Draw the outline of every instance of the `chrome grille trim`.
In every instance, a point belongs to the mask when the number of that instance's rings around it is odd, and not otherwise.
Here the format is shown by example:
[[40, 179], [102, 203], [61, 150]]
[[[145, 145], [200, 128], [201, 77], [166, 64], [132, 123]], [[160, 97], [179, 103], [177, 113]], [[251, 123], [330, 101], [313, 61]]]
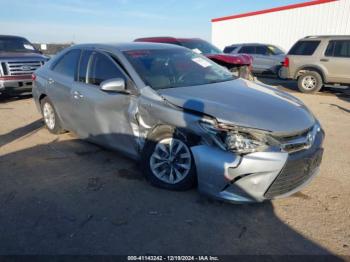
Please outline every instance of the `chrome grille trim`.
[[293, 153], [303, 150], [308, 149], [312, 146], [315, 140], [317, 133], [321, 131], [320, 125], [316, 124], [313, 127], [297, 136], [289, 137], [285, 137], [279, 138], [279, 141], [281, 141], [281, 147], [284, 152]]
[[27, 75], [31, 75], [32, 73], [43, 65], [43, 61], [8, 61], [6, 62], [2, 62], [2, 68], [4, 72], [3, 76], [8, 76]]

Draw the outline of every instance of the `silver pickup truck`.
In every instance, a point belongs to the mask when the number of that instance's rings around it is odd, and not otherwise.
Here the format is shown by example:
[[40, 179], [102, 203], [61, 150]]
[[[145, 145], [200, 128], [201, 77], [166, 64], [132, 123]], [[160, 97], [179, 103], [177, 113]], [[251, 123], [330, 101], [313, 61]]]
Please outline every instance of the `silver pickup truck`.
[[32, 87], [32, 73], [46, 62], [48, 58], [40, 53], [27, 39], [21, 37], [0, 35], [0, 93], [5, 93], [10, 94], [17, 93], [30, 92]]

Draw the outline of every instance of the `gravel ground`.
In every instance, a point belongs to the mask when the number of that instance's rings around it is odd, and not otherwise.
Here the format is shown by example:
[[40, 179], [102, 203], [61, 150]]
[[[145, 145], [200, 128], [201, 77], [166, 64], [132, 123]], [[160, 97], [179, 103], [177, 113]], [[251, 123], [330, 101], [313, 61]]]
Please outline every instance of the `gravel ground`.
[[338, 256], [350, 255], [350, 96], [348, 90], [329, 89], [322, 94], [308, 95], [295, 92], [295, 84], [291, 82], [279, 82], [272, 79], [261, 79], [262, 82], [277, 86], [282, 84], [287, 90], [303, 100], [320, 120], [326, 132], [325, 153], [320, 175], [305, 189], [289, 198], [253, 205], [234, 205], [214, 201], [198, 194], [195, 189], [185, 192], [171, 192], [152, 187], [144, 179], [136, 163], [118, 154], [77, 139], [73, 134], [68, 133], [58, 136], [51, 135], [45, 128], [31, 98], [0, 98], [0, 254], [195, 254], [309, 254], [326, 254]]

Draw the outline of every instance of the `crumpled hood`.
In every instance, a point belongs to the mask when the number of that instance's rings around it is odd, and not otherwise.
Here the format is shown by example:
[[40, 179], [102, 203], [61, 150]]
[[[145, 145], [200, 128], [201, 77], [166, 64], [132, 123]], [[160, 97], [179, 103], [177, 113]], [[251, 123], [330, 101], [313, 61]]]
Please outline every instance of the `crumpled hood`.
[[45, 61], [49, 59], [45, 56], [39, 53], [33, 52], [6, 52], [0, 51], [0, 60], [4, 60], [8, 61], [13, 60], [19, 60], [23, 61], [28, 60], [40, 60]]
[[240, 54], [227, 54], [221, 53], [223, 54], [205, 54], [208, 58], [215, 61], [215, 60], [223, 62], [230, 64], [237, 65], [249, 65], [251, 64], [253, 60], [251, 56], [250, 55]]
[[157, 91], [161, 96], [171, 103], [182, 108], [195, 111], [209, 115], [216, 118], [219, 122], [253, 128], [280, 133], [293, 133], [301, 131], [311, 127], [315, 122], [314, 117], [301, 101], [294, 97], [284, 92], [278, 90], [272, 87], [265, 86], [241, 79], [236, 80], [198, 86], [164, 89]]

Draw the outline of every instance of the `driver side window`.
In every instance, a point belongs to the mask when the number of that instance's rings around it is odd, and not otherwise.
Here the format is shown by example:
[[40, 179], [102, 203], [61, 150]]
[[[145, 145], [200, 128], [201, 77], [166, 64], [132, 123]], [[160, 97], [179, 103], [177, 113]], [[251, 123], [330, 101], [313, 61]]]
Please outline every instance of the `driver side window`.
[[94, 85], [100, 85], [103, 81], [115, 78], [121, 78], [125, 80], [126, 80], [125, 77], [112, 60], [111, 58], [104, 54], [96, 52], [94, 52], [91, 56], [90, 58], [87, 72], [86, 83]]

